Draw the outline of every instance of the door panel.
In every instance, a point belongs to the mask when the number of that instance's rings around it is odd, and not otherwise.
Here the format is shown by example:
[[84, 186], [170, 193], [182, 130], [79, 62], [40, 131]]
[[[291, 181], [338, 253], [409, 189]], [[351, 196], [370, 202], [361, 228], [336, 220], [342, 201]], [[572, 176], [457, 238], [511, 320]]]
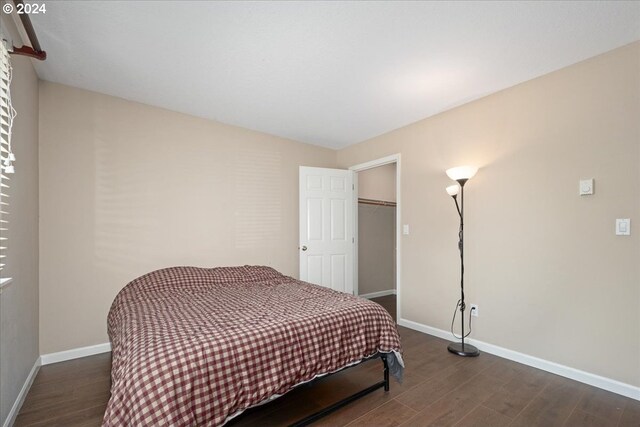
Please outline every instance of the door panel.
[[317, 240], [321, 241], [323, 237], [322, 235], [323, 221], [323, 200], [318, 198], [314, 199], [309, 198], [307, 201], [308, 210], [307, 208], [307, 232], [308, 240]]
[[331, 255], [331, 274], [332, 288], [337, 289], [344, 288], [346, 281], [346, 274], [345, 255]]
[[300, 279], [348, 293], [353, 293], [353, 233], [354, 227], [353, 204], [353, 172], [347, 170], [305, 167], [300, 168]]
[[346, 215], [346, 205], [345, 200], [339, 199], [330, 199], [331, 207], [330, 217], [331, 227], [331, 241], [341, 240], [342, 241], [346, 239], [346, 225], [347, 220]]
[[304, 280], [311, 283], [315, 283], [319, 284], [322, 283], [323, 275], [323, 257], [320, 255], [309, 255], [307, 265], [307, 276], [308, 280]]
[[322, 190], [322, 176], [320, 175], [310, 175], [306, 177], [306, 188], [309, 190]]
[[337, 191], [342, 192], [346, 191], [346, 180], [342, 177], [330, 177], [330, 187], [331, 191]]

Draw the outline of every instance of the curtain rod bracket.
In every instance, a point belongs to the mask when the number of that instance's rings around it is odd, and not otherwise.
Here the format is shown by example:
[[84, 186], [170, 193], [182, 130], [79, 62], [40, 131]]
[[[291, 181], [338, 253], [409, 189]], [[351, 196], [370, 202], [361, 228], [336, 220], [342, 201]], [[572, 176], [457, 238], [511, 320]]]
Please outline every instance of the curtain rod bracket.
[[[30, 42], [33, 47], [25, 46], [19, 47], [13, 46], [13, 51], [9, 54], [28, 56], [42, 61], [46, 60], [47, 55], [45, 51], [42, 50], [36, 34], [28, 14], [19, 14], [20, 19], [26, 32]], [[14, 5], [18, 8], [18, 4], [23, 4], [23, 0], [13, 0]]]
[[37, 51], [32, 48], [27, 46], [17, 47], [13, 46], [12, 51], [8, 53], [15, 55], [19, 55], [31, 57], [42, 61], [46, 60], [47, 55], [45, 51]]

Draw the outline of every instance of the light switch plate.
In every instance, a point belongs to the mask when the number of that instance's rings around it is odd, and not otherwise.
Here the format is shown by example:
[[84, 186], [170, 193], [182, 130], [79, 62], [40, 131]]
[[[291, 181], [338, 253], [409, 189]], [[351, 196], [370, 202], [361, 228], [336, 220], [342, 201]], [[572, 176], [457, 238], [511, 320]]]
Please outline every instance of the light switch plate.
[[409, 226], [410, 225], [407, 224], [403, 225], [403, 235], [409, 235]]
[[579, 181], [579, 193], [581, 196], [584, 195], [592, 195], [594, 192], [594, 180], [592, 179], [585, 179]]
[[616, 235], [630, 235], [630, 220], [631, 219], [628, 218], [624, 219], [616, 219]]

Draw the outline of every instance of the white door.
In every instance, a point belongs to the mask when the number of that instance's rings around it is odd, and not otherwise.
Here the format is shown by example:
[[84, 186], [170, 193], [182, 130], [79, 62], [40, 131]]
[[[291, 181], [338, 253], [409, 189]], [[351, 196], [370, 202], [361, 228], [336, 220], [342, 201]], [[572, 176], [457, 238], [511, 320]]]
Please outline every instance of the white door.
[[300, 279], [309, 282], [347, 293], [353, 293], [353, 256], [354, 234], [353, 199], [353, 172], [347, 170], [307, 167], [300, 167], [299, 177], [300, 231], [299, 253], [300, 257]]

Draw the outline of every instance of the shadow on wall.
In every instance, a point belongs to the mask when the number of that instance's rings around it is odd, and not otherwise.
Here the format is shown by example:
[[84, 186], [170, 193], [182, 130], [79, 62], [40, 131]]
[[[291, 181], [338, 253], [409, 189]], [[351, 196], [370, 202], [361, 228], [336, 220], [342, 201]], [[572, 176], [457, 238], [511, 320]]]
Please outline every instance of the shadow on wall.
[[[183, 260], [187, 263], [184, 252], [188, 247], [188, 258], [192, 260], [194, 252], [211, 256], [230, 246], [240, 250], [250, 251], [255, 248], [274, 249], [282, 247], [283, 171], [281, 153], [273, 150], [236, 148], [230, 155], [234, 157], [234, 167], [226, 166], [219, 158], [221, 154], [191, 156], [185, 161], [180, 145], [155, 147], [156, 152], [161, 149], [166, 162], [150, 159], [147, 150], [153, 149], [142, 144], [138, 146], [104, 137], [97, 131], [95, 143], [95, 261], [98, 268], [114, 272], [123, 277], [133, 277], [158, 268], [177, 265]], [[156, 256], [160, 247], [165, 247], [165, 256], [160, 259]], [[219, 220], [226, 217], [234, 220], [228, 222]]]
[[263, 248], [273, 249], [277, 248], [282, 231], [283, 190], [280, 184], [282, 180], [282, 164], [281, 153], [270, 150], [240, 149], [236, 151], [235, 186], [236, 207], [235, 218], [235, 246], [240, 249]]

